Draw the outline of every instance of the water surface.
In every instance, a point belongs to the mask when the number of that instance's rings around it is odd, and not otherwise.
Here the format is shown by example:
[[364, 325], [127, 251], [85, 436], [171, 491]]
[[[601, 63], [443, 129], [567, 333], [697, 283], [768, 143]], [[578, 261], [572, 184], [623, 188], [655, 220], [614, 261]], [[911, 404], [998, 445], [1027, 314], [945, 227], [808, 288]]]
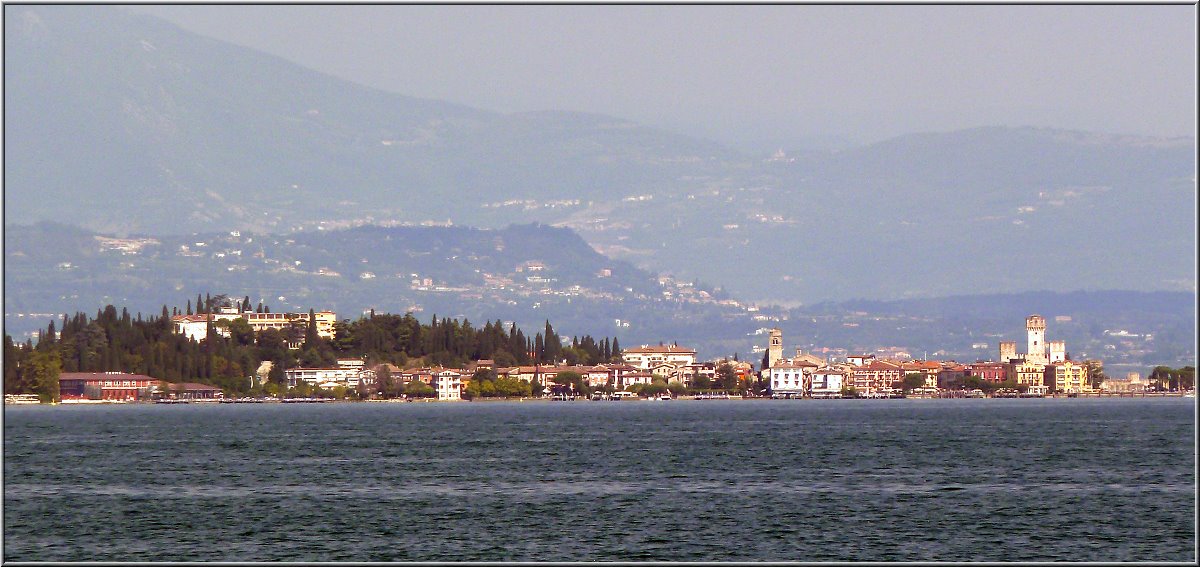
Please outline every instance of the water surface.
[[4, 409], [4, 559], [8, 561], [408, 561], [412, 560], [773, 561], [1190, 561], [1195, 559], [1195, 400], [1173, 399], [796, 400], [643, 402], [247, 405], [11, 406]]

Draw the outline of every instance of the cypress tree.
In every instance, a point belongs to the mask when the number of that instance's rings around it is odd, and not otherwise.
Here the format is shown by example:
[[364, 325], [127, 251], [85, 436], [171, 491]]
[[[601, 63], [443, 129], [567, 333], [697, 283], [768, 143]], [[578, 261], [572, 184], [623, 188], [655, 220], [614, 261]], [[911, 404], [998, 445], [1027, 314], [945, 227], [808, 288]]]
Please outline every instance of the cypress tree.
[[315, 319], [315, 310], [310, 308], [308, 321], [306, 326], [305, 335], [305, 345], [310, 346], [316, 345], [319, 339]]
[[190, 299], [187, 303], [186, 312], [187, 315], [193, 315], [192, 306], [191, 307], [191, 303]]

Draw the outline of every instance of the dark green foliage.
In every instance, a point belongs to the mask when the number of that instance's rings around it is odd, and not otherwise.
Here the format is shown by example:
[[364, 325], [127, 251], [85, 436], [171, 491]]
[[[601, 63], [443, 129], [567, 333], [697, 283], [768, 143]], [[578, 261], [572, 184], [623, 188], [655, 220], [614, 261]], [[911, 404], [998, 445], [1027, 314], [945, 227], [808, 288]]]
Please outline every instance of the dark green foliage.
[[1156, 366], [1151, 372], [1148, 379], [1154, 389], [1161, 391], [1175, 391], [1190, 390], [1195, 387], [1194, 379], [1195, 369], [1193, 366], [1186, 366], [1176, 369], [1165, 366]]
[[426, 384], [415, 378], [404, 386], [404, 394], [410, 397], [418, 398], [431, 397], [435, 395], [437, 391], [431, 386]]
[[717, 381], [721, 388], [727, 391], [732, 391], [738, 388], [738, 378], [733, 366], [727, 363], [724, 363], [717, 367]]
[[530, 384], [516, 378], [498, 377], [493, 370], [486, 368], [480, 368], [474, 372], [464, 392], [464, 398], [469, 399], [480, 397], [529, 397], [533, 390]]
[[900, 386], [905, 392], [923, 387], [925, 384], [925, 376], [920, 373], [911, 372], [906, 374], [904, 378], [900, 382]]
[[[94, 372], [115, 371], [142, 374], [169, 382], [200, 382], [219, 386], [232, 394], [243, 395], [251, 389], [251, 376], [263, 361], [272, 361], [268, 383], [281, 387], [285, 382], [284, 369], [302, 366], [334, 366], [338, 357], [358, 358], [403, 365], [416, 358], [422, 363], [458, 367], [472, 360], [492, 359], [502, 366], [532, 363], [525, 334], [513, 324], [506, 333], [500, 320], [476, 328], [468, 321], [434, 317], [429, 325], [423, 325], [412, 315], [375, 314], [336, 323], [334, 340], [318, 336], [311, 310], [309, 324], [301, 323], [285, 329], [254, 332], [243, 318], [211, 323], [205, 339], [197, 343], [175, 332], [165, 305], [161, 316], [134, 320], [127, 313], [108, 305], [91, 319], [83, 313], [62, 317], [60, 338], [52, 338], [59, 325], [52, 324], [36, 347], [31, 342], [20, 347], [6, 334], [4, 350], [4, 381], [6, 393], [48, 392], [47, 376], [56, 362], [63, 372]], [[595, 339], [585, 335], [571, 354], [585, 363], [599, 362]], [[496, 395], [528, 395], [528, 386], [493, 378], [489, 380]], [[221, 295], [197, 302], [207, 309], [227, 305], [229, 299]], [[379, 387], [385, 395], [399, 395], [406, 386], [398, 383], [389, 388], [385, 379]], [[288, 349], [288, 342], [301, 345], [300, 350]], [[221, 336], [217, 329], [228, 329], [230, 337]], [[34, 353], [45, 353], [34, 360]]]
[[558, 373], [554, 380], [555, 383], [559, 385], [559, 389], [569, 393], [573, 393], [578, 395], [589, 396], [593, 389], [588, 385], [582, 375], [573, 371], [564, 371]]

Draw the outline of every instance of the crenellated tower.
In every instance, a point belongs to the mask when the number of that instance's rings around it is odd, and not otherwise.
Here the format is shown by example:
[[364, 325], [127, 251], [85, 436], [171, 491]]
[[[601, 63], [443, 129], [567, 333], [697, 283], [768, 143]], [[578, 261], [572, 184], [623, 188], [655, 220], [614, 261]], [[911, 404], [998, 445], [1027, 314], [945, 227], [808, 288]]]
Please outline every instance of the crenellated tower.
[[1026, 325], [1028, 340], [1028, 348], [1026, 358], [1027, 362], [1039, 364], [1047, 364], [1047, 346], [1045, 341], [1046, 323], [1045, 318], [1040, 315], [1036, 315], [1027, 316]]

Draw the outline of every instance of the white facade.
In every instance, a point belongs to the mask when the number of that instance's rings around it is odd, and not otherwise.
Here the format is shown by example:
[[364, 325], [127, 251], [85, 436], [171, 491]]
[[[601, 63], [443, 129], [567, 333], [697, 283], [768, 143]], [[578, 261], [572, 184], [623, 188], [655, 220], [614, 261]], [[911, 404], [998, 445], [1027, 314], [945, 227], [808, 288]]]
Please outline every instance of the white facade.
[[[233, 308], [222, 308], [211, 314], [212, 322], [243, 318], [255, 332], [273, 328], [281, 330], [292, 326], [293, 322], [306, 324], [309, 318], [308, 313], [263, 313], [247, 312], [239, 313]], [[178, 315], [171, 317], [176, 333], [183, 334], [192, 340], [199, 341], [206, 337], [208, 315]], [[334, 338], [333, 328], [336, 321], [336, 313], [329, 311], [322, 311], [314, 313], [318, 337], [329, 339]], [[217, 327], [216, 331], [226, 337], [230, 336], [228, 331]]]
[[622, 354], [624, 361], [641, 370], [649, 370], [663, 363], [672, 363], [677, 369], [696, 363], [696, 353], [694, 349], [670, 345], [665, 346], [645, 346], [625, 350]]
[[337, 367], [335, 368], [298, 368], [286, 369], [284, 373], [289, 387], [294, 387], [301, 381], [313, 385], [325, 386], [328, 382], [353, 388], [357, 387], [361, 383], [374, 384], [375, 373], [371, 371], [358, 368]]
[[433, 386], [437, 394], [438, 400], [461, 400], [461, 374], [452, 370], [444, 370], [433, 374]]
[[[194, 341], [198, 342], [206, 338], [208, 326], [208, 317], [204, 315], [182, 315], [172, 317], [172, 321], [177, 334], [182, 334]], [[215, 326], [215, 322], [222, 319], [230, 319], [231, 317], [220, 314], [215, 314], [211, 316], [214, 324], [214, 331], [218, 334], [224, 337], [230, 337], [229, 330], [221, 327]]]
[[863, 354], [861, 355], [851, 355], [846, 357], [847, 363], [853, 366], [863, 366], [875, 360], [875, 356], [872, 354]]
[[811, 391], [812, 383], [812, 373], [815, 367], [804, 363], [798, 364], [782, 363], [768, 369], [768, 388], [772, 396], [785, 396], [798, 397], [805, 396]]
[[627, 372], [620, 375], [618, 379], [618, 389], [628, 389], [629, 386], [636, 384], [651, 384], [653, 376], [648, 372]]
[[811, 379], [811, 396], [815, 398], [821, 398], [840, 397], [844, 383], [845, 377], [842, 373], [832, 369], [823, 369], [814, 372]]

